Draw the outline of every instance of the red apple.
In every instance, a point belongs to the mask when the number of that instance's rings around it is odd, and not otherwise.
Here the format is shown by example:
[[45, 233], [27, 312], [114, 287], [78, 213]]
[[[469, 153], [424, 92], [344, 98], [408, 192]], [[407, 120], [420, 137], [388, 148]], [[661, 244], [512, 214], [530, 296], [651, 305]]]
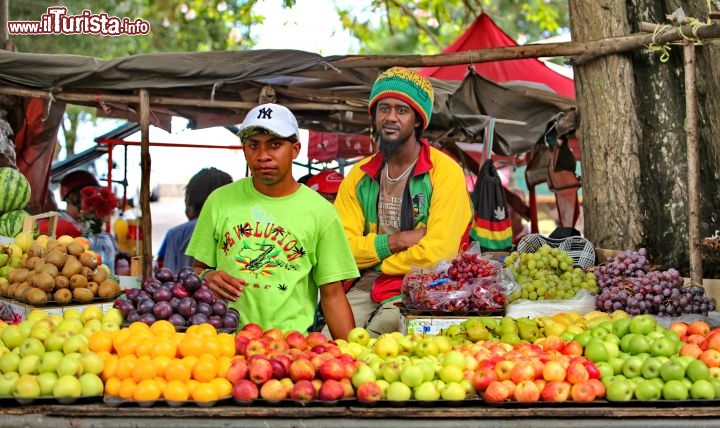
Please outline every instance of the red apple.
[[309, 332], [306, 338], [307, 345], [311, 349], [316, 346], [325, 344], [328, 342], [328, 338], [320, 332]]
[[540, 394], [543, 401], [556, 402], [566, 402], [570, 395], [571, 386], [568, 382], [564, 381], [548, 381]]
[[270, 328], [263, 333], [263, 336], [273, 340], [284, 340], [285, 336], [281, 329], [275, 328]]
[[573, 401], [580, 402], [592, 402], [595, 398], [595, 387], [588, 381], [584, 381], [572, 385], [571, 390], [571, 397]]
[[568, 366], [566, 370], [566, 380], [573, 385], [579, 383], [587, 381], [590, 377], [587, 369], [583, 363], [575, 361], [572, 361]]
[[238, 334], [235, 339], [235, 343], [236, 355], [245, 355], [247, 346], [250, 340], [251, 339], [247, 336]]
[[259, 338], [263, 335], [263, 331], [261, 327], [258, 325], [253, 323], [249, 323], [245, 325], [244, 325], [240, 332], [246, 332], [246, 333], [250, 339]]
[[708, 349], [703, 351], [699, 358], [708, 368], [716, 367], [720, 367], [720, 351], [713, 349]]
[[546, 351], [554, 350], [559, 352], [565, 345], [563, 339], [558, 336], [548, 336], [540, 342], [541, 347]]
[[323, 381], [318, 392], [318, 399], [325, 401], [333, 401], [341, 399], [345, 396], [345, 387], [338, 380], [331, 379]]
[[693, 322], [688, 325], [687, 332], [688, 335], [699, 334], [699, 335], [706, 336], [710, 331], [710, 326], [704, 321], [697, 320]]
[[684, 356], [689, 355], [697, 359], [699, 359], [703, 351], [698, 344], [692, 343], [686, 343], [680, 348], [679, 355]]
[[500, 361], [495, 365], [494, 370], [496, 374], [499, 381], [510, 379], [511, 374], [515, 364], [514, 362], [506, 360], [502, 360], [504, 361]]
[[707, 337], [706, 342], [706, 349], [711, 349], [720, 351], [720, 332], [719, 332], [715, 330], [714, 331], [710, 333]]
[[249, 378], [251, 381], [258, 385], [262, 385], [272, 378], [273, 370], [272, 366], [269, 360], [265, 359], [257, 358], [251, 361], [248, 368]]
[[370, 403], [371, 402], [376, 402], [382, 399], [382, 391], [380, 387], [376, 382], [372, 381], [366, 381], [359, 385], [356, 392], [357, 398], [360, 402]]
[[320, 388], [322, 385], [323, 381], [320, 379], [314, 378], [316, 379], [311, 380], [311, 382], [313, 386], [315, 389], [315, 395], [317, 396], [318, 393]]
[[529, 381], [535, 379], [535, 369], [533, 365], [528, 361], [520, 361], [513, 367], [510, 374], [510, 378], [515, 384], [519, 384], [524, 381]]
[[285, 340], [291, 349], [294, 348], [303, 350], [307, 349], [307, 344], [305, 336], [301, 332], [294, 330], [290, 330], [285, 335]]
[[559, 361], [549, 361], [544, 365], [542, 374], [544, 379], [549, 382], [554, 381], [561, 381], [565, 380], [566, 376], [566, 370], [564, 364]]
[[511, 391], [503, 382], [497, 381], [492, 381], [487, 387], [485, 391], [482, 396], [485, 401], [491, 403], [499, 403], [503, 402], [508, 399]]
[[691, 343], [700, 345], [701, 343], [705, 342], [706, 338], [704, 335], [700, 334], [690, 334], [685, 337], [685, 342], [687, 343]]
[[281, 338], [282, 339], [274, 339], [267, 342], [267, 347], [268, 351], [274, 355], [284, 354], [288, 352], [290, 348], [285, 339]]
[[304, 380], [304, 379], [295, 383], [290, 393], [290, 398], [297, 400], [306, 401], [314, 400], [316, 396], [316, 392], [315, 388], [310, 380]]
[[279, 380], [285, 389], [288, 396], [294, 386], [294, 382], [289, 378], [285, 377]]
[[472, 380], [473, 385], [477, 391], [485, 391], [490, 383], [497, 380], [497, 375], [492, 368], [480, 368], [474, 372]]
[[343, 398], [353, 398], [355, 395], [355, 390], [352, 384], [352, 382], [350, 378], [345, 378], [340, 379], [339, 383], [343, 386], [344, 392]]
[[581, 345], [577, 342], [575, 341], [570, 341], [566, 343], [562, 349], [562, 353], [566, 355], [577, 356], [578, 356], [583, 354], [583, 349]]
[[515, 400], [519, 402], [526, 403], [537, 402], [540, 397], [540, 392], [536, 384], [531, 380], [523, 380], [516, 385], [514, 393]]
[[340, 360], [336, 358], [332, 358], [325, 361], [319, 366], [318, 371], [320, 378], [324, 380], [333, 379], [338, 381], [345, 377], [345, 367], [344, 363]]
[[306, 359], [297, 359], [290, 364], [289, 373], [290, 377], [293, 381], [297, 383], [301, 380], [311, 380], [315, 378], [316, 371], [315, 367], [311, 361]]
[[270, 358], [269, 361], [271, 365], [272, 369], [272, 378], [279, 380], [287, 376], [287, 370], [282, 362], [276, 358]]
[[257, 399], [259, 395], [259, 391], [257, 385], [251, 381], [246, 379], [241, 379], [238, 383], [234, 384], [232, 392], [233, 398], [236, 400], [245, 402], [246, 401], [251, 401]]
[[233, 385], [238, 384], [242, 380], [246, 379], [248, 374], [248, 364], [244, 357], [239, 357], [232, 360], [229, 368], [226, 373], [226, 377]]
[[594, 388], [595, 392], [595, 398], [600, 398], [600, 399], [604, 398], [606, 393], [606, 389], [603, 383], [598, 379], [589, 379], [588, 382]]
[[587, 370], [590, 379], [599, 379], [600, 377], [600, 372], [596, 365], [592, 362], [588, 360], [587, 360], [583, 362], [583, 364]]
[[669, 329], [677, 333], [680, 338], [684, 338], [687, 334], [688, 328], [688, 324], [684, 322], [677, 321], [670, 323]]
[[514, 400], [515, 398], [514, 396], [516, 384], [511, 381], [512, 380], [506, 379], [508, 380], [503, 380], [502, 383], [508, 388], [509, 392], [508, 399], [510, 400]]
[[285, 387], [279, 379], [271, 379], [262, 384], [260, 391], [260, 396], [264, 399], [271, 401], [278, 401], [283, 400], [287, 398], [287, 391]]
[[538, 388], [539, 391], [542, 391], [547, 383], [548, 382], [541, 378], [537, 379], [536, 377], [536, 379], [532, 381], [535, 383]]
[[263, 355], [267, 353], [267, 349], [266, 345], [264, 341], [260, 339], [251, 339], [248, 343], [245, 350], [245, 355], [249, 357], [256, 354]]

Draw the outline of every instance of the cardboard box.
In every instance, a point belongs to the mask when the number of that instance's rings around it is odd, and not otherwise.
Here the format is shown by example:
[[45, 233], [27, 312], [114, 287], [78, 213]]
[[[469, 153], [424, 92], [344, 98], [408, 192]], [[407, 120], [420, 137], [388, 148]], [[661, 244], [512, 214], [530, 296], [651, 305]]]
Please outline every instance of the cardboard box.
[[55, 305], [51, 305], [38, 307], [12, 299], [4, 298], [0, 298], [0, 307], [2, 307], [3, 311], [12, 313], [16, 322], [19, 322], [25, 320], [28, 314], [32, 311], [36, 309], [42, 310], [50, 315], [55, 314], [61, 314], [70, 309], [75, 309], [81, 312], [90, 306], [96, 306], [101, 308], [103, 312], [106, 312], [113, 307], [115, 301], [105, 301], [86, 304], [76, 304], [59, 306]]
[[458, 316], [449, 316], [435, 317], [424, 315], [418, 315], [402, 314], [401, 312], [399, 330], [403, 334], [424, 334], [435, 335], [440, 334], [441, 330], [445, 329], [452, 325], [460, 324], [469, 318], [468, 317]]

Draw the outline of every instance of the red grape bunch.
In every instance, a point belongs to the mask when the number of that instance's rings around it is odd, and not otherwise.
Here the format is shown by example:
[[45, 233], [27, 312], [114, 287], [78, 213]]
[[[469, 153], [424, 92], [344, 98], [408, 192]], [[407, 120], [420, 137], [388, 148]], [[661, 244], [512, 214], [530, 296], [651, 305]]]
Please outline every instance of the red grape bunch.
[[611, 312], [615, 310], [624, 310], [631, 315], [650, 314], [661, 316], [679, 316], [685, 314], [698, 314], [707, 315], [709, 311], [715, 311], [715, 303], [705, 296], [703, 287], [683, 287], [684, 280], [676, 269], [671, 268], [665, 271], [650, 271], [646, 248], [641, 248], [637, 252], [631, 251], [622, 252], [612, 258], [608, 258], [606, 263], [595, 268], [595, 274], [601, 291], [596, 300], [596, 307], [600, 310]]

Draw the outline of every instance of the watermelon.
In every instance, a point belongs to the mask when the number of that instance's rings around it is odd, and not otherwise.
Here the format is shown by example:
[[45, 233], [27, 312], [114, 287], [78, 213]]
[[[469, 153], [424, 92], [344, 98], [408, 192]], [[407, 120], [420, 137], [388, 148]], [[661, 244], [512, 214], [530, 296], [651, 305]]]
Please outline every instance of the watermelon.
[[29, 183], [25, 176], [17, 170], [9, 167], [2, 167], [0, 170], [0, 214], [10, 212], [16, 210], [21, 210], [25, 208], [31, 196], [31, 191]]
[[30, 215], [29, 213], [23, 210], [12, 210], [0, 216], [0, 236], [14, 237], [22, 231], [25, 217]]

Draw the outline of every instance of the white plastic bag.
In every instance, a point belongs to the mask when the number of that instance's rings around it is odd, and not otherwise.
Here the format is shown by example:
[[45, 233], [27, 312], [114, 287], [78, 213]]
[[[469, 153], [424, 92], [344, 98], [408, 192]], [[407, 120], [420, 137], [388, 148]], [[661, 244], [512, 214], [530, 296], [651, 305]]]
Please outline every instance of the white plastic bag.
[[540, 300], [534, 301], [526, 299], [517, 299], [506, 307], [506, 316], [514, 318], [521, 318], [526, 317], [533, 318], [543, 316], [551, 316], [557, 313], [566, 312], [578, 312], [582, 314], [595, 310], [596, 298], [596, 294], [584, 289], [580, 289], [572, 299], [556, 300]]

